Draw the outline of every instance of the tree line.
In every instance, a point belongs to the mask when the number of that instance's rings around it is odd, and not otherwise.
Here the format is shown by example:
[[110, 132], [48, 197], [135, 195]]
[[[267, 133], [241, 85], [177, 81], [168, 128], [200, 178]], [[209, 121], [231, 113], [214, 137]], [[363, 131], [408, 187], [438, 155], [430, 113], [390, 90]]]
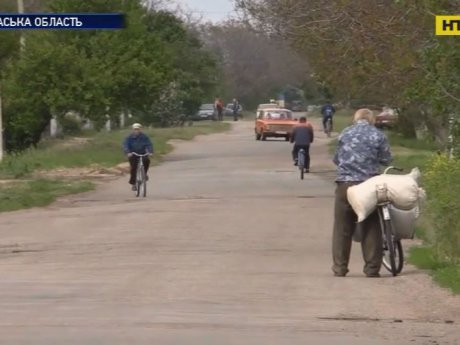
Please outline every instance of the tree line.
[[[189, 114], [196, 111], [203, 99], [216, 88], [217, 62], [212, 53], [205, 49], [197, 34], [191, 31], [180, 18], [171, 13], [152, 6], [147, 6], [140, 0], [51, 0], [46, 2], [35, 0], [28, 4], [36, 9], [57, 13], [102, 12], [121, 12], [126, 14], [127, 27], [123, 30], [105, 31], [24, 31], [25, 45], [22, 50], [19, 43], [19, 31], [0, 31], [0, 83], [3, 100], [3, 109], [6, 150], [11, 151], [21, 150], [38, 143], [43, 132], [53, 117], [64, 122], [69, 112], [77, 113], [83, 118], [91, 121], [97, 129], [101, 129], [109, 118], [116, 123], [123, 112], [148, 125], [165, 126], [174, 125], [182, 114]], [[0, 5], [3, 11], [16, 11], [15, 1], [8, 1]]]
[[[391, 106], [400, 110], [400, 129], [407, 137], [422, 132], [444, 145], [448, 142], [450, 122], [460, 109], [460, 45], [456, 37], [438, 37], [434, 35], [434, 14], [452, 14], [460, 9], [460, 0], [321, 0], [238, 0], [237, 5], [243, 15], [241, 19], [215, 24], [204, 24], [162, 9], [161, 0], [88, 0], [25, 0], [26, 11], [73, 12], [124, 12], [127, 17], [127, 29], [116, 31], [35, 31], [23, 32], [26, 42], [24, 49], [19, 46], [19, 31], [0, 31], [0, 86], [3, 97], [6, 146], [8, 150], [20, 150], [36, 144], [53, 116], [64, 123], [69, 112], [76, 112], [100, 129], [109, 118], [116, 124], [121, 113], [131, 113], [137, 121], [158, 126], [171, 126], [180, 122], [180, 114], [192, 115], [202, 103], [208, 103], [218, 96], [228, 100], [237, 97], [247, 110], [275, 96], [284, 89], [301, 89], [310, 103], [320, 102], [328, 97], [352, 107], [364, 105]], [[16, 11], [16, 0], [4, 0], [0, 5], [0, 11]]]
[[460, 1], [455, 0], [251, 0], [237, 0], [238, 6], [244, 13], [248, 23], [262, 32], [283, 38], [307, 60], [313, 71], [315, 80], [336, 100], [344, 101], [348, 106], [369, 104], [394, 106], [400, 110], [402, 130], [406, 136], [415, 136], [417, 130], [424, 129], [431, 137], [444, 144], [449, 140], [449, 121], [460, 116], [460, 44], [457, 37], [435, 36], [435, 15], [458, 14], [460, 7]]

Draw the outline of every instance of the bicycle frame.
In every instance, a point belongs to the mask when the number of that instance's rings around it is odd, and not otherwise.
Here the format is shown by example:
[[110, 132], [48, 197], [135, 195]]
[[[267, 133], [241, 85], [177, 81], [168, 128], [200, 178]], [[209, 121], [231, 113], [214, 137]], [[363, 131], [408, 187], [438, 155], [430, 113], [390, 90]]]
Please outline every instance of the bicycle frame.
[[[376, 187], [377, 201], [377, 210], [379, 215], [379, 219], [383, 242], [383, 252], [388, 251], [389, 257], [389, 262], [385, 262], [386, 258], [383, 259], [383, 265], [395, 276], [401, 272], [403, 264], [403, 250], [400, 241], [394, 237], [393, 230], [393, 226], [391, 220], [391, 215], [389, 209], [391, 202], [388, 196], [388, 189], [386, 185], [380, 185]], [[384, 174], [391, 170], [403, 171], [402, 169], [391, 166], [384, 170]], [[398, 263], [396, 263], [396, 254], [398, 254]]]
[[141, 193], [141, 188], [142, 186], [142, 191], [143, 197], [146, 197], [146, 177], [144, 167], [143, 158], [149, 156], [150, 154], [151, 153], [142, 154], [138, 154], [133, 152], [132, 155], [139, 157], [139, 160], [136, 172], [136, 196], [139, 197]]

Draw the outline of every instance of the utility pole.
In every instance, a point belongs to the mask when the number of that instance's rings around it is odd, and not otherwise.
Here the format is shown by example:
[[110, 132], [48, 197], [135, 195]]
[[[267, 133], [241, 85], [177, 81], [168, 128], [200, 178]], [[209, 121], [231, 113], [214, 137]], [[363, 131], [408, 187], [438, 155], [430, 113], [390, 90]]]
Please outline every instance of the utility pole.
[[456, 122], [456, 118], [454, 112], [452, 111], [449, 115], [449, 134], [448, 138], [449, 154], [449, 158], [452, 159], [455, 157], [455, 147], [457, 143], [458, 138], [455, 137], [455, 132], [457, 123]]
[[2, 99], [1, 88], [1, 84], [0, 86], [0, 163], [3, 159], [3, 132], [2, 115]]
[[[23, 0], [17, 0], [17, 5], [19, 15], [24, 13], [24, 4]], [[24, 48], [25, 44], [25, 38], [22, 32], [20, 34], [20, 48], [21, 50]]]

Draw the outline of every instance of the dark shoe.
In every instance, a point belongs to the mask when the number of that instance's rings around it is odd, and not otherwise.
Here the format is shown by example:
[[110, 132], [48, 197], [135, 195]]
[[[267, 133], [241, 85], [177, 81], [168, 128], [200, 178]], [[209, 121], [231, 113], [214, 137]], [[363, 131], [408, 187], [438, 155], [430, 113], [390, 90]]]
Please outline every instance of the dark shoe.
[[311, 171], [309, 169], [305, 169], [305, 173], [309, 173]]
[[131, 191], [132, 190], [133, 191], [137, 191], [137, 189], [136, 185], [132, 185]]
[[298, 162], [296, 161], [294, 161], [294, 166], [298, 166]]
[[150, 176], [146, 175], [146, 181], [149, 181], [149, 177]]
[[379, 278], [381, 277], [379, 273], [370, 273], [365, 275], [367, 276], [365, 277], [372, 278]]
[[334, 272], [334, 276], [337, 277], [345, 277], [346, 275], [346, 273], [341, 273], [343, 272], [337, 273], [339, 272]]

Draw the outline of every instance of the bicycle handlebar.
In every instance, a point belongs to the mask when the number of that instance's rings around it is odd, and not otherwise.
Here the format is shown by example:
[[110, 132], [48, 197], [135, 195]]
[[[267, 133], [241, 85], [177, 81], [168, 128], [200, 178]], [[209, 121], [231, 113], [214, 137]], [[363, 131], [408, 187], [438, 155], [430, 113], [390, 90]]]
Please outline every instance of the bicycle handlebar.
[[401, 172], [405, 170], [402, 168], [397, 167], [393, 166], [390, 166], [385, 169], [383, 174], [387, 174], [388, 171], [395, 170], [399, 172]]
[[151, 153], [142, 154], [138, 154], [134, 152], [129, 153], [131, 154], [139, 157], [144, 157], [150, 155]]

